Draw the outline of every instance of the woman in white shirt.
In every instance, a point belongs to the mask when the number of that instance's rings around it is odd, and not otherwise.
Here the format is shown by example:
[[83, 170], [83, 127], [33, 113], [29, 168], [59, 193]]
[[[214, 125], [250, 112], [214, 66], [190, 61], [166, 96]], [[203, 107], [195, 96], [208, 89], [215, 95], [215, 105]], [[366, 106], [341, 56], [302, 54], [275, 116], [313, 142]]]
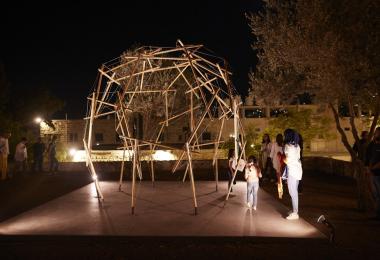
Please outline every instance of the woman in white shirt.
[[272, 170], [271, 169], [271, 159], [270, 157], [272, 145], [270, 138], [268, 134], [264, 134], [263, 136], [261, 148], [261, 168], [264, 170], [262, 171], [265, 179], [270, 177], [268, 171]]
[[254, 156], [250, 156], [248, 159], [248, 163], [246, 164], [245, 173], [245, 178], [247, 182], [247, 205], [249, 209], [252, 205], [254, 210], [258, 209], [257, 208], [257, 196], [259, 185], [259, 178], [261, 178], [262, 177], [260, 168], [257, 164], [257, 160]]
[[286, 163], [287, 171], [287, 180], [288, 190], [291, 197], [292, 205], [292, 211], [287, 218], [289, 220], [294, 220], [299, 218], [298, 211], [298, 188], [299, 182], [302, 178], [302, 167], [300, 157], [300, 153], [301, 149], [299, 144], [300, 140], [299, 136], [297, 132], [291, 129], [286, 129], [284, 133], [285, 138], [284, 143], [285, 141], [285, 146], [284, 150], [285, 154], [285, 158], [284, 162]]

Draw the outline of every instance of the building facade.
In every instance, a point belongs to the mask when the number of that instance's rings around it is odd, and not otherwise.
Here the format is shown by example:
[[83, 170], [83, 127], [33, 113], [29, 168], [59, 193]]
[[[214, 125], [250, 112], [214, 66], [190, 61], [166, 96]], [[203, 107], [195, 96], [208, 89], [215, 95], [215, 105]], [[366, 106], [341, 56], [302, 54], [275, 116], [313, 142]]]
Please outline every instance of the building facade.
[[[298, 111], [307, 110], [311, 110], [313, 116], [323, 116], [331, 119], [328, 128], [332, 138], [326, 139], [317, 136], [313, 138], [305, 149], [307, 151], [319, 153], [343, 153], [347, 152], [340, 140], [340, 134], [337, 132], [333, 116], [330, 110], [325, 104], [317, 105], [299, 105], [283, 107], [262, 107], [250, 105], [245, 105], [240, 107], [240, 116], [244, 129], [249, 129], [254, 131], [258, 134], [265, 132], [268, 129], [270, 120], [276, 117], [282, 111], [289, 109], [294, 109]], [[69, 147], [77, 149], [83, 149], [83, 141], [86, 124], [85, 120], [78, 119], [76, 120], [53, 120], [55, 130], [42, 122], [40, 126], [40, 132], [41, 136], [46, 142], [54, 135], [58, 136], [58, 141]], [[112, 117], [108, 117], [105, 119], [98, 119], [94, 121], [93, 135], [92, 138], [94, 148], [99, 147], [99, 149], [115, 149], [121, 145], [121, 141], [118, 134], [115, 131], [116, 120]], [[190, 133], [188, 124], [182, 121], [178, 121], [169, 128], [166, 128], [160, 138], [160, 141], [167, 144], [183, 144]], [[204, 125], [206, 129], [202, 134], [200, 138], [202, 142], [206, 142], [215, 138], [218, 134], [221, 121], [216, 118], [206, 118]], [[222, 134], [222, 140], [227, 140], [233, 137], [233, 118], [225, 121], [226, 126]], [[350, 143], [354, 144], [354, 139], [351, 133], [350, 125], [348, 117], [341, 117], [340, 120], [342, 127], [346, 133]], [[359, 132], [366, 129], [366, 120], [361, 117], [356, 117], [355, 122]], [[144, 139], [144, 134], [140, 129], [144, 123], [140, 121], [137, 125], [137, 129], [134, 129], [134, 135]]]

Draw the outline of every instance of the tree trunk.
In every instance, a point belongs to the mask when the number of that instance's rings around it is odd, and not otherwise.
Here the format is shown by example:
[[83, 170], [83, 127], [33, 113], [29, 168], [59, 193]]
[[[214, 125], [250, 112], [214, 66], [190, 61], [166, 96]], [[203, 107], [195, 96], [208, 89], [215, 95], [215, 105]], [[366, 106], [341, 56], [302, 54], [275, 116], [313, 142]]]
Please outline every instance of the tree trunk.
[[369, 211], [374, 209], [374, 203], [373, 198], [371, 192], [371, 182], [370, 177], [365, 168], [363, 162], [354, 158], [352, 160], [352, 165], [354, 170], [355, 176], [357, 183], [357, 188], [358, 202], [357, 200], [358, 205], [358, 209], [361, 211]]
[[[355, 152], [349, 143], [346, 135], [340, 123], [338, 111], [331, 102], [329, 105], [333, 113], [336, 124], [337, 129], [341, 137], [341, 141], [351, 156], [352, 166], [354, 170], [355, 176], [357, 182], [358, 202], [358, 209], [362, 211], [367, 211], [371, 210], [374, 206], [373, 200], [371, 194], [371, 188], [369, 176], [366, 171], [364, 165], [363, 161], [359, 159]], [[361, 147], [359, 143], [358, 143], [360, 151]]]

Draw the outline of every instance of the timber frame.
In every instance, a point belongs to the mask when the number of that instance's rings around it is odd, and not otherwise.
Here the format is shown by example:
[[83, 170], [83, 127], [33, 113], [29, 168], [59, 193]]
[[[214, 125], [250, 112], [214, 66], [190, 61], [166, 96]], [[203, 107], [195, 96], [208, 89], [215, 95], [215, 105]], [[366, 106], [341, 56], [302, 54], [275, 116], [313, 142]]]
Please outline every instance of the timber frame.
[[[140, 158], [140, 151], [142, 147], [149, 149], [150, 153], [149, 165], [151, 178], [154, 186], [154, 151], [158, 149], [179, 149], [160, 142], [160, 136], [165, 128], [169, 127], [174, 120], [180, 119], [188, 122], [190, 132], [183, 145], [181, 154], [172, 169], [172, 174], [178, 169], [181, 163], [186, 163], [186, 169], [183, 181], [189, 175], [193, 199], [194, 214], [197, 214], [197, 200], [192, 161], [193, 153], [198, 152], [207, 145], [213, 145], [213, 163], [215, 177], [216, 191], [218, 187], [218, 156], [219, 148], [222, 143], [222, 132], [226, 125], [225, 120], [234, 119], [235, 158], [241, 158], [243, 153], [238, 155], [239, 148], [244, 151], [244, 132], [238, 113], [240, 105], [235, 97], [229, 78], [231, 73], [219, 63], [226, 64], [223, 60], [212, 55], [205, 55], [202, 45], [185, 45], [178, 39], [175, 48], [146, 47], [138, 48], [133, 54], [125, 53], [118, 58], [108, 63], [103, 64], [98, 70], [98, 77], [93, 91], [88, 98], [89, 110], [85, 119], [86, 123], [85, 133], [83, 141], [87, 158], [86, 164], [93, 179], [99, 200], [104, 200], [94, 166], [92, 153], [94, 120], [111, 115], [115, 116], [115, 130], [122, 142], [123, 158], [121, 164], [119, 184], [119, 191], [121, 191], [125, 169], [126, 154], [131, 155], [132, 166], [131, 209], [133, 215], [135, 211], [136, 195], [136, 177], [142, 178], [142, 172]], [[139, 95], [151, 95], [155, 98], [161, 98], [165, 105], [163, 119], [156, 126], [155, 136], [148, 138], [134, 135], [131, 130], [131, 123], [134, 111], [133, 103]], [[170, 106], [168, 97], [177, 91], [175, 82], [181, 78], [186, 84], [186, 89], [184, 93], [187, 103], [180, 111], [174, 111]], [[213, 140], [202, 144], [201, 137], [204, 130], [206, 118], [210, 120], [218, 120], [219, 124], [218, 134]], [[172, 76], [165, 84], [153, 86], [149, 80], [152, 75], [162, 71], [170, 71]], [[211, 109], [217, 107], [220, 115], [214, 116]], [[210, 61], [210, 57], [217, 58], [219, 62]], [[228, 199], [230, 188], [225, 200]]]

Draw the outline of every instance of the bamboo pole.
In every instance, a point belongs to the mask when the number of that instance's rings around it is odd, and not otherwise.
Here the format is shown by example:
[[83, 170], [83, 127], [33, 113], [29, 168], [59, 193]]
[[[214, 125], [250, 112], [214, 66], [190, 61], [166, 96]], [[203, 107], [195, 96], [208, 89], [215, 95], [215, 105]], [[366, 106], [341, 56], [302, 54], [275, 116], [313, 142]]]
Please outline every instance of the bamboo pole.
[[[95, 92], [93, 92], [92, 95], [91, 105], [90, 116], [90, 122], [88, 135], [89, 157], [91, 158], [92, 139], [92, 133], [94, 117], [95, 105]], [[89, 164], [89, 162], [87, 159], [86, 161], [86, 166], [90, 165]]]
[[[144, 75], [144, 73], [141, 74], [140, 90], [141, 91], [143, 87]], [[142, 71], [146, 70], [145, 69], [145, 65], [146, 61], [144, 59], [143, 61], [143, 67]]]
[[[188, 109], [188, 110], [185, 111], [179, 114], [175, 115], [171, 117], [167, 120], [159, 122], [159, 124], [165, 124], [166, 126], [166, 122], [169, 121], [173, 120], [186, 114], [190, 112], [191, 114], [192, 109]], [[193, 110], [196, 110], [200, 108], [200, 106], [197, 106], [193, 108]]]
[[98, 69], [99, 72], [103, 75], [109, 79], [109, 81], [110, 81], [120, 86], [121, 85], [120, 82], [116, 81], [118, 80], [112, 79], [114, 78], [110, 76], [101, 69]]
[[[125, 150], [127, 146], [126, 142], [127, 141], [123, 140], [124, 144], [123, 151], [123, 159], [121, 165], [119, 181], [119, 191], [121, 191], [122, 184], [124, 171], [125, 152]], [[120, 123], [120, 117], [119, 113], [116, 112], [117, 117]], [[125, 134], [124, 131], [123, 127], [121, 125], [121, 131], [123, 135]]]
[[124, 171], [125, 155], [126, 148], [124, 148], [123, 151], [123, 157], [121, 165], [121, 169], [119, 181], [119, 191], [121, 191], [122, 184]]
[[234, 137], [235, 141], [234, 142], [235, 154], [235, 158], [238, 158], [239, 156], [238, 152], [239, 146], [238, 126], [238, 119], [237, 108], [236, 99], [233, 100], [234, 119]]
[[182, 181], [183, 182], [185, 182], [189, 168], [189, 164], [187, 164], [184, 175]]
[[150, 146], [151, 155], [150, 160], [150, 166], [151, 174], [152, 186], [154, 187], [155, 182], [154, 169], [154, 162], [153, 153], [154, 155], [153, 150], [153, 146], [152, 144], [148, 145]]
[[[160, 71], [169, 70], [170, 70], [174, 68], [179, 67], [179, 68], [188, 66], [188, 62], [184, 62], [179, 64], [178, 64], [175, 66], [161, 67], [157, 67], [149, 69], [135, 73], [133, 73], [129, 75], [118, 78], [115, 80], [113, 81], [119, 81], [134, 77], [134, 76], [138, 76], [142, 74], [143, 73], [152, 73]], [[120, 86], [120, 83], [119, 84]]]
[[88, 146], [84, 138], [83, 140], [84, 146], [86, 154], [87, 159], [89, 164], [90, 173], [94, 182], [95, 187], [97, 194], [97, 198], [101, 200], [104, 200], [104, 197], [101, 191], [97, 176], [94, 166], [92, 161], [90, 152]]
[[[240, 160], [243, 153], [241, 153], [237, 161], [236, 165], [236, 169], [234, 171], [232, 180], [228, 189], [228, 192], [226, 196], [225, 202], [225, 204], [228, 199], [232, 188], [232, 186], [236, 176], [238, 167], [238, 163]], [[245, 149], [246, 142], [245, 144], [244, 142], [243, 149]]]
[[218, 174], [218, 159], [216, 159], [214, 167], [215, 167], [215, 186], [217, 192], [218, 190], [218, 177], [219, 179]]
[[217, 159], [218, 150], [219, 146], [222, 133], [224, 127], [225, 119], [224, 117], [223, 117], [221, 125], [219, 131], [217, 139], [217, 142], [215, 142], [214, 153], [213, 160], [213, 164], [214, 164], [216, 159]]
[[167, 128], [169, 126], [168, 123], [169, 114], [168, 105], [168, 96], [167, 92], [168, 94], [167, 90], [164, 95], [165, 97], [165, 112], [166, 124]]
[[192, 161], [189, 147], [189, 143], [187, 141], [186, 146], [187, 153], [188, 159], [188, 163], [190, 178], [191, 185], [193, 194], [194, 210], [194, 214], [197, 215], [197, 202], [195, 188], [193, 172], [192, 165]]
[[132, 215], [134, 215], [135, 205], [135, 189], [136, 177], [137, 159], [136, 161], [137, 155], [137, 151], [138, 141], [139, 140], [135, 139], [134, 146], [133, 162], [132, 179], [132, 187], [131, 204], [131, 211]]
[[[202, 123], [204, 119], [207, 114], [207, 112], [209, 109], [212, 103], [215, 99], [215, 98], [218, 94], [219, 91], [217, 90], [213, 97], [206, 108], [206, 110], [203, 114], [196, 127], [194, 131], [188, 140], [187, 143], [191, 143], [197, 131]], [[174, 173], [178, 167], [182, 159], [185, 154], [185, 151], [183, 151], [180, 157], [177, 161], [175, 165], [172, 170], [172, 173]]]
[[[96, 119], [107, 115], [114, 114], [115, 112], [115, 110], [107, 112], [101, 114], [95, 115], [94, 114], [93, 119]], [[87, 120], [92, 118], [91, 117], [86, 117], [83, 119]]]

